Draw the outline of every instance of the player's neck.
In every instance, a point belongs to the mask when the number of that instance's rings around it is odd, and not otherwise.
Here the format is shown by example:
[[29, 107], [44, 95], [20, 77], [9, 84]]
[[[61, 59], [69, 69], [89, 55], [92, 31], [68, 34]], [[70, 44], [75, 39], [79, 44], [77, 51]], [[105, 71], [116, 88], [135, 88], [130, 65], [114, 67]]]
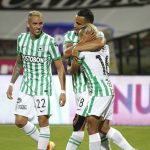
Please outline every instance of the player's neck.
[[34, 40], [38, 39], [42, 34], [44, 32], [40, 31], [42, 32], [38, 35], [35, 35], [30, 32], [31, 39]]

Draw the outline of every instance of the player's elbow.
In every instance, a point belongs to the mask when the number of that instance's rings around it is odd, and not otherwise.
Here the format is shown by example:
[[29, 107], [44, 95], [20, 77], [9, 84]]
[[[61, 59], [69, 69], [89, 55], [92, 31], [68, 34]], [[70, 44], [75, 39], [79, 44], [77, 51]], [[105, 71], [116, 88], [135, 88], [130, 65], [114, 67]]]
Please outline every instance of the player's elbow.
[[106, 39], [104, 38], [100, 38], [102, 39], [97, 39], [97, 48], [101, 48], [105, 46], [104, 45], [106, 44]]
[[63, 56], [66, 60], [67, 59], [72, 56], [72, 52], [71, 51], [67, 51], [67, 50], [63, 52]]
[[69, 57], [69, 56], [65, 50], [63, 53], [63, 57], [66, 59], [70, 58]]

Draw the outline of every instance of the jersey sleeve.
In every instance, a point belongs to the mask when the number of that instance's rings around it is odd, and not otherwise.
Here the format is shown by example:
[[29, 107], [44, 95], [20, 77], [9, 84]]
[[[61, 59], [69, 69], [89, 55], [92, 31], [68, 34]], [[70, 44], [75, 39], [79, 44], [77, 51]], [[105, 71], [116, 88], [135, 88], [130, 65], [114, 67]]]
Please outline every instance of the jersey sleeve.
[[71, 32], [69, 31], [65, 33], [64, 37], [63, 46], [63, 51], [66, 47], [67, 42], [68, 43], [72, 43], [71, 38], [70, 40], [70, 36]]
[[69, 30], [64, 36], [64, 45], [67, 43], [72, 43], [71, 39], [70, 38], [71, 32]]
[[50, 45], [50, 49], [51, 49], [50, 53], [53, 60], [56, 61], [54, 60], [59, 60], [61, 57], [58, 47], [59, 46], [55, 43], [54, 38], [51, 38]]

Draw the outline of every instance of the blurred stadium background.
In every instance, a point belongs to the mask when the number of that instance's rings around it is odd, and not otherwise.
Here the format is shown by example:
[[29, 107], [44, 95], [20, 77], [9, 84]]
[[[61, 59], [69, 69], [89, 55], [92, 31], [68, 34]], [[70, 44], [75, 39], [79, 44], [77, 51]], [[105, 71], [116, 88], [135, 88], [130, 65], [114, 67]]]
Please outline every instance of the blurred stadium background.
[[[15, 63], [16, 53], [16, 39], [19, 34], [26, 31], [25, 23], [27, 14], [30, 10], [37, 9], [43, 13], [45, 22], [44, 31], [55, 37], [56, 41], [59, 46], [61, 55], [62, 51], [63, 37], [64, 33], [73, 28], [73, 21], [78, 9], [87, 7], [91, 9], [95, 16], [95, 23], [99, 29], [104, 31], [108, 43], [111, 48], [110, 76], [115, 88], [114, 118], [112, 122], [112, 125], [120, 130], [129, 140], [136, 147], [140, 150], [150, 150], [150, 144], [148, 141], [150, 137], [150, 61], [150, 0], [108, 0], [104, 1], [100, 0], [95, 1], [93, 0], [84, 0], [86, 1], [78, 0], [77, 1], [71, 0], [21, 0], [23, 1], [15, 0], [0, 0], [0, 125], [0, 150], [15, 150], [22, 149], [23, 144], [28, 146], [28, 150], [33, 149], [35, 147], [31, 141], [26, 141], [27, 139], [23, 133], [19, 131], [14, 125], [14, 118], [13, 111], [21, 79], [21, 75], [15, 85], [14, 94], [14, 101], [8, 101], [5, 94], [10, 80], [13, 67]], [[52, 101], [53, 99], [53, 115], [50, 120], [50, 124], [52, 124], [52, 137], [57, 144], [57, 150], [64, 150], [68, 139], [72, 129], [71, 126], [75, 111], [76, 108], [72, 88], [70, 75], [67, 75], [67, 102], [65, 108], [59, 108], [58, 102], [59, 84], [54, 66], [52, 66], [54, 77]], [[81, 145], [81, 150], [87, 150], [88, 144], [87, 137], [85, 143]], [[21, 138], [14, 141], [15, 137], [12, 135], [16, 135]], [[36, 116], [33, 120], [34, 124], [38, 122]], [[7, 142], [14, 144], [14, 147], [10, 146]], [[112, 145], [114, 150], [118, 150], [118, 148]], [[66, 136], [62, 135], [67, 132]], [[15, 147], [17, 144], [20, 148]], [[66, 66], [65, 61], [64, 64]]]

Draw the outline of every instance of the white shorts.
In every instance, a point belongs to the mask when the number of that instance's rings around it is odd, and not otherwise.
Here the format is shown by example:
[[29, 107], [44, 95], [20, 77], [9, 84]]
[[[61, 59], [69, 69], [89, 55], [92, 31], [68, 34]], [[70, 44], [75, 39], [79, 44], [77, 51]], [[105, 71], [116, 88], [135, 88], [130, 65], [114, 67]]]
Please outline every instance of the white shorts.
[[112, 120], [113, 114], [113, 110], [114, 96], [110, 96], [100, 97], [90, 96], [89, 103], [88, 101], [88, 106], [87, 110], [88, 116], [93, 115], [98, 116], [98, 117], [102, 116], [105, 121], [105, 119], [110, 120]]
[[35, 110], [37, 114], [37, 116], [46, 115], [50, 116], [51, 115], [50, 102], [50, 96], [46, 95], [42, 96], [33, 96], [23, 93], [20, 91], [19, 92], [18, 98], [16, 103], [15, 114], [16, 114], [27, 117], [30, 119], [34, 117], [35, 115]]
[[76, 93], [75, 96], [76, 101], [77, 105], [77, 109], [76, 114], [78, 114], [78, 115], [86, 117], [87, 116], [87, 112], [85, 111], [87, 111], [86, 106], [87, 108], [88, 96], [89, 98], [88, 93], [89, 92], [84, 92], [80, 93]]

